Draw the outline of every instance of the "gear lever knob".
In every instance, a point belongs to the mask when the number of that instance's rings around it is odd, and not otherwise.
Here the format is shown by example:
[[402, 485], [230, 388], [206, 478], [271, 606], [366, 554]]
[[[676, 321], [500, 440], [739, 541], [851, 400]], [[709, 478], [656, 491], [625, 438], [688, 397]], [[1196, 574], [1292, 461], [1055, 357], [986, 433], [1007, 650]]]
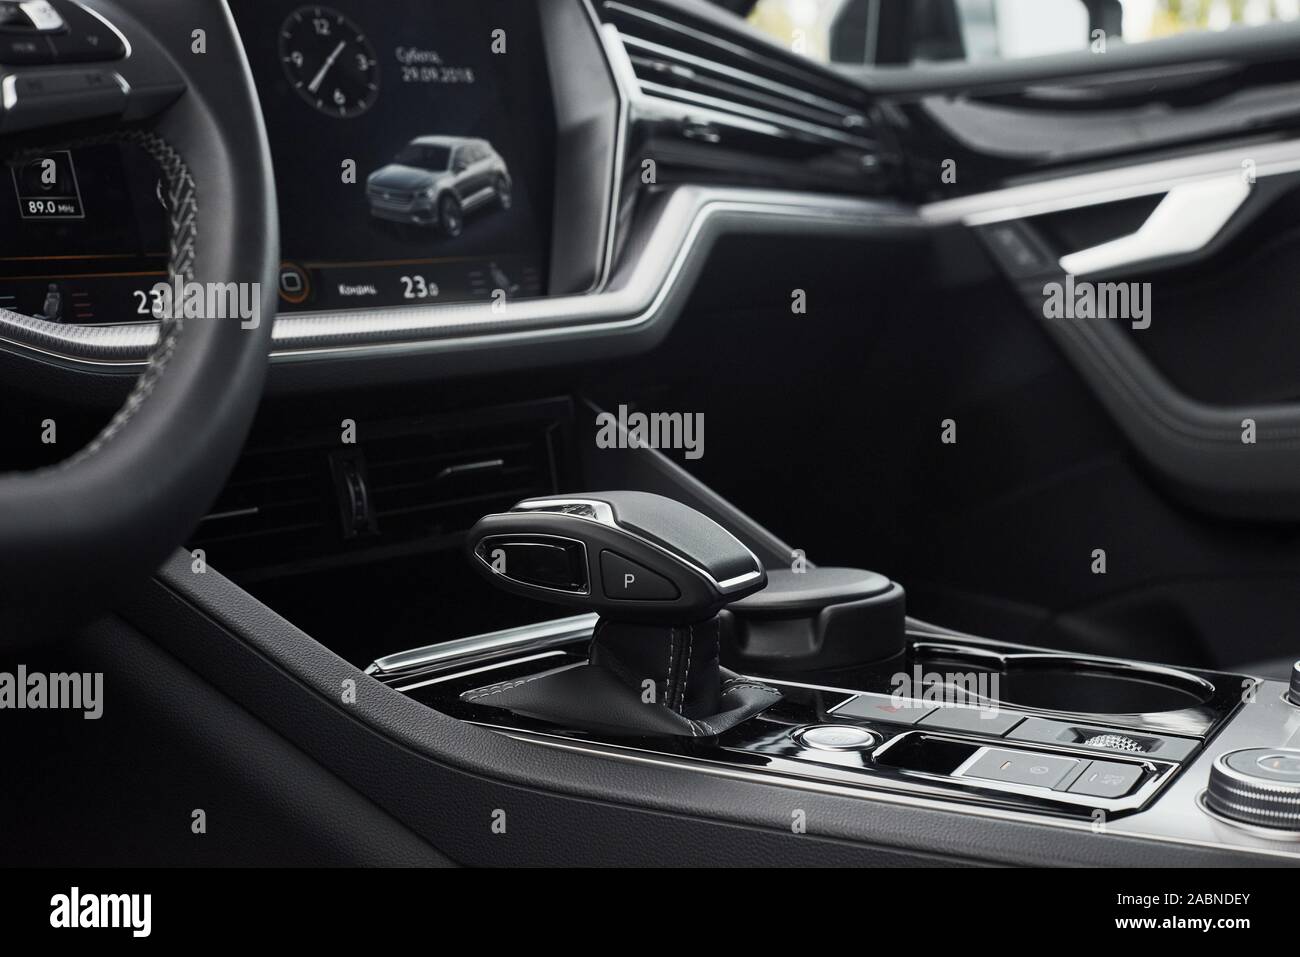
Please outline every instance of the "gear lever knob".
[[765, 587], [768, 577], [756, 556], [727, 530], [695, 510], [665, 497], [639, 492], [621, 491], [525, 500], [507, 512], [485, 516], [471, 530], [467, 545], [471, 563], [500, 588], [532, 598], [576, 606], [599, 614], [585, 664], [462, 694], [467, 702], [551, 722], [556, 725], [624, 734], [691, 737], [718, 735], [770, 707], [782, 697], [778, 690], [720, 667], [720, 607]]
[[708, 621], [724, 605], [764, 588], [767, 576], [756, 556], [726, 529], [692, 508], [662, 496], [642, 492], [622, 491], [524, 500], [507, 512], [485, 516], [470, 531], [467, 545], [472, 564], [498, 586], [522, 596], [580, 607], [610, 620], [678, 625]]

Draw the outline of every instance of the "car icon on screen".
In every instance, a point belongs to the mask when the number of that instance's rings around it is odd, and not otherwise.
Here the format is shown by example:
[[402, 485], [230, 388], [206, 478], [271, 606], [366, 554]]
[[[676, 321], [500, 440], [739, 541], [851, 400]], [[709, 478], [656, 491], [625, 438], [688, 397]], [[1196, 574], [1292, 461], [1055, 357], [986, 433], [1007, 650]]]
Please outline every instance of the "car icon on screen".
[[445, 136], [422, 136], [411, 141], [394, 158], [393, 162], [370, 174], [367, 180], [367, 196], [373, 217], [401, 224], [438, 227], [449, 237], [461, 236], [467, 214], [492, 204], [508, 210], [512, 202], [512, 182], [506, 163], [487, 140]]

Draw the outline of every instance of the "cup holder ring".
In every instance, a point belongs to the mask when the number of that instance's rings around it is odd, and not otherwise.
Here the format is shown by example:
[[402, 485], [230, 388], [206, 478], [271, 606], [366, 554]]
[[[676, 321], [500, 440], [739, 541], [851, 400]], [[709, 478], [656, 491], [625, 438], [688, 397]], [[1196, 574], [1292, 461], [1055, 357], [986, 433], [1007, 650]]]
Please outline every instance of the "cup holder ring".
[[993, 699], [1000, 703], [1071, 714], [1136, 715], [1181, 711], [1204, 707], [1215, 696], [1215, 684], [1199, 676], [1173, 668], [1099, 658], [1041, 653], [1000, 654], [986, 649], [918, 643], [913, 650], [917, 661], [928, 668], [965, 667], [986, 675]]

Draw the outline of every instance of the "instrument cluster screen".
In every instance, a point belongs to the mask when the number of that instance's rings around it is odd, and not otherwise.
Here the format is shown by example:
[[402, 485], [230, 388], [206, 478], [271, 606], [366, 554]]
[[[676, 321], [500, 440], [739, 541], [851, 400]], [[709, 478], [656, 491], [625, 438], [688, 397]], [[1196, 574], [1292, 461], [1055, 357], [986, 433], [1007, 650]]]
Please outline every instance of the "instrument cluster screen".
[[106, 144], [34, 152], [0, 165], [0, 308], [53, 321], [95, 325], [153, 321], [149, 291], [167, 276], [167, 201], [156, 162], [137, 146]]
[[281, 312], [527, 298], [546, 294], [554, 153], [554, 120], [535, 5], [517, 0], [384, 0], [334, 0], [327, 6], [291, 0], [236, 0], [232, 6], [260, 94], [276, 172], [283, 262], [279, 279]]

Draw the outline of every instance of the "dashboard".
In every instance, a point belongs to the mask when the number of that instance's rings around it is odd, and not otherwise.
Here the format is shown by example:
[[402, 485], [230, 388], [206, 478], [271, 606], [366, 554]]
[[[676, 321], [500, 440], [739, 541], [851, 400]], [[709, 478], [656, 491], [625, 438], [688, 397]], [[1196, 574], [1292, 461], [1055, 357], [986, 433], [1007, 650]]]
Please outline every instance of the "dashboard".
[[[352, 380], [498, 371], [639, 352], [660, 341], [681, 310], [717, 239], [728, 234], [859, 235], [915, 226], [915, 217], [890, 199], [892, 168], [865, 89], [767, 40], [738, 32], [730, 14], [691, 0], [330, 0], [226, 0], [261, 104], [278, 196], [279, 298], [272, 345], [276, 387], [313, 389], [347, 359]], [[128, 375], [147, 361], [160, 337], [151, 291], [167, 272], [168, 201], [153, 160], [135, 147], [53, 140], [6, 164], [13, 201], [0, 194], [0, 341], [62, 363]], [[128, 118], [154, 116], [185, 92], [122, 37], [121, 50], [96, 53], [95, 81], [122, 87], [109, 102], [86, 105]], [[41, 94], [59, 66], [5, 65], [0, 78]], [[112, 0], [84, 0], [129, 26], [130, 16]], [[70, 15], [74, 0], [52, 0]]]

